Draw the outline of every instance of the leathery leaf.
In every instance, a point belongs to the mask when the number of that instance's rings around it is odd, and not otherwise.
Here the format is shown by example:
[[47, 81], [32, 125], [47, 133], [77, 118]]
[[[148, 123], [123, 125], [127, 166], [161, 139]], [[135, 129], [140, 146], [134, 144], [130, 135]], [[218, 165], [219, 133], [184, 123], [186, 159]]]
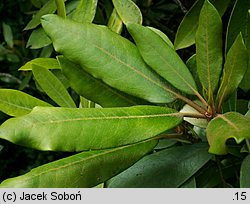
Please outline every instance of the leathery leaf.
[[11, 89], [0, 89], [0, 111], [1, 111], [11, 116], [15, 116], [15, 117], [24, 115], [30, 113], [35, 106], [46, 106], [50, 107], [53, 106], [45, 102], [30, 95], [20, 91]]
[[148, 103], [141, 100], [123, 93], [122, 92], [111, 87], [100, 80], [95, 78], [91, 75], [85, 71], [79, 66], [68, 60], [62, 56], [57, 57], [59, 62], [62, 69], [62, 72], [66, 77], [69, 81], [71, 87], [80, 95], [94, 102], [99, 104], [103, 107], [123, 107]]
[[180, 90], [188, 94], [195, 94], [197, 91], [196, 85], [191, 74], [188, 69], [184, 63], [172, 47], [169, 46], [162, 38], [149, 28], [142, 26], [138, 24], [128, 24], [127, 27], [130, 33], [134, 39], [139, 50], [143, 58], [147, 64], [151, 67], [160, 75], [164, 78], [175, 87]]
[[39, 107], [34, 108], [30, 114], [17, 118], [8, 120], [0, 126], [0, 138], [4, 139], [16, 144], [21, 145], [40, 150], [65, 151], [70, 151], [70, 152], [87, 150], [92, 149], [99, 149], [110, 148], [134, 143], [148, 139], [176, 126], [182, 122], [182, 116], [174, 110], [169, 108], [153, 106], [135, 106], [131, 107], [119, 108], [88, 109], [66, 108], [55, 107], [51, 108]]
[[222, 22], [219, 14], [214, 6], [207, 0], [205, 0], [203, 7], [202, 7], [199, 19], [199, 24], [198, 29], [196, 33], [196, 55], [197, 67], [198, 75], [203, 86], [207, 92], [209, 103], [212, 104], [213, 98], [213, 93], [216, 89], [219, 81], [222, 68], [223, 57], [222, 52]]
[[147, 66], [141, 57], [135, 45], [128, 40], [113, 32], [105, 26], [100, 26], [88, 23], [78, 23], [71, 20], [61, 18], [52, 14], [42, 16], [42, 25], [45, 31], [52, 40], [55, 50], [63, 55], [71, 61], [78, 64], [86, 71], [95, 77], [100, 79], [111, 86], [127, 93], [155, 103], [165, 103], [172, 102], [175, 98], [172, 91], [168, 86], [164, 80]]
[[74, 188], [93, 187], [107, 180], [132, 165], [138, 160], [153, 149], [157, 142], [155, 139], [150, 141], [143, 141], [143, 142], [111, 149], [84, 152], [53, 162], [44, 165], [31, 170], [30, 172], [21, 176], [5, 180], [0, 185], [1, 188]]
[[210, 147], [209, 152], [215, 154], [225, 154], [227, 153], [226, 144], [227, 139], [232, 138], [234, 138], [238, 144], [239, 143], [241, 142], [245, 139], [250, 139], [250, 118], [244, 116], [239, 113], [235, 112], [229, 112], [222, 115], [219, 115], [210, 122], [209, 122], [206, 132], [207, 130], [207, 138], [210, 145]]

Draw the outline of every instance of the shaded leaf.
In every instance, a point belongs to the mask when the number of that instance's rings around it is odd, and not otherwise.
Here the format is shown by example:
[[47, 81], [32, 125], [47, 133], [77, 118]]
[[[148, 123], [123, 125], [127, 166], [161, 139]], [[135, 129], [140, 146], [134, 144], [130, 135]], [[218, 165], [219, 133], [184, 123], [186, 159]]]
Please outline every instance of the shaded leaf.
[[124, 24], [133, 23], [142, 24], [142, 15], [140, 10], [136, 4], [131, 0], [125, 0], [127, 1], [121, 0], [112, 0], [112, 1], [117, 12], [124, 23]]
[[150, 29], [146, 27], [136, 24], [128, 24], [127, 27], [130, 33], [135, 41], [138, 48], [143, 58], [148, 65], [154, 69], [157, 73], [163, 77], [175, 87], [180, 90], [186, 93], [191, 94], [196, 94], [196, 85], [189, 70], [175, 51], [175, 50], [168, 46], [161, 37]]
[[142, 188], [151, 187], [149, 188], [157, 187], [155, 188], [166, 187], [175, 188], [179, 187], [186, 182], [190, 178], [204, 165], [211, 159], [211, 155], [207, 151], [207, 144], [195, 144], [186, 146], [169, 148], [170, 149], [163, 150], [147, 156], [143, 158], [131, 167], [109, 181], [108, 187], [113, 188], [125, 188], [130, 187], [137, 188], [144, 187]]
[[250, 118], [244, 116], [239, 113], [235, 112], [229, 112], [222, 115], [219, 115], [215, 118], [208, 124], [207, 131], [207, 138], [210, 145], [209, 153], [210, 151], [210, 153], [222, 155], [227, 153], [226, 145], [226, 141], [230, 138], [234, 138], [238, 144], [239, 143], [241, 142], [245, 139], [250, 139]]
[[46, 14], [54, 13], [56, 10], [56, 5], [55, 0], [49, 0], [34, 16], [32, 19], [27, 25], [24, 29], [24, 30], [28, 30], [36, 28], [41, 22], [40, 21], [41, 17]]
[[183, 185], [180, 186], [180, 188], [196, 188], [196, 182], [195, 177], [191, 177], [190, 179], [186, 181]]
[[33, 66], [32, 69], [33, 74], [36, 80], [40, 86], [46, 93], [50, 98], [60, 106], [64, 107], [75, 108], [76, 106], [73, 100], [60, 80], [52, 73], [47, 69], [43, 67], [37, 66]]
[[91, 23], [93, 20], [95, 16], [97, 4], [98, 0], [81, 0], [76, 8], [77, 9], [73, 12], [72, 19], [76, 21], [81, 23], [83, 22], [87, 22]]
[[132, 106], [134, 107], [118, 108], [97, 108], [89, 109], [57, 108], [59, 107], [50, 108], [37, 107], [28, 115], [14, 119], [8, 120], [0, 126], [0, 137], [17, 144], [41, 150], [66, 151], [80, 151], [85, 150], [110, 148], [134, 143], [148, 139], [176, 126], [182, 122], [182, 118], [175, 110], [167, 108], [154, 106]]
[[[176, 50], [188, 47], [194, 44], [195, 42], [195, 36], [198, 26], [200, 11], [204, 2], [204, 0], [199, 0], [195, 2], [195, 3], [187, 13], [184, 17], [178, 28], [175, 39], [174, 45]], [[221, 17], [223, 15], [227, 8], [230, 2], [230, 0], [213, 0], [209, 1], [213, 4], [218, 11]]]
[[250, 176], [249, 172], [250, 168], [250, 155], [248, 155], [243, 161], [241, 166], [240, 173], [240, 187], [243, 188], [250, 188]]
[[203, 7], [202, 7], [199, 19], [199, 24], [196, 35], [196, 55], [197, 69], [200, 80], [203, 86], [207, 92], [208, 98], [209, 103], [211, 104], [213, 100], [213, 93], [217, 87], [219, 80], [222, 67], [223, 58], [222, 53], [222, 22], [220, 16], [217, 11], [211, 3], [207, 0], [205, 0]]
[[93, 187], [103, 182], [127, 168], [153, 149], [157, 142], [158, 141], [145, 141], [140, 143], [139, 143], [107, 150], [83, 152], [69, 157], [65, 158], [40, 166], [21, 176], [3, 181], [0, 185], [1, 188], [49, 188], [76, 188]]
[[32, 49], [38, 49], [46, 46], [52, 43], [50, 39], [46, 34], [47, 33], [45, 33], [43, 28], [37, 28], [39, 29], [35, 29], [31, 34], [27, 43], [26, 47]]
[[242, 35], [240, 34], [239, 34], [234, 43], [230, 49], [227, 55], [226, 60], [223, 71], [222, 81], [217, 95], [216, 101], [216, 105], [219, 111], [221, 108], [222, 104], [238, 87], [238, 86], [243, 78], [248, 66], [248, 53], [243, 41]]
[[61, 69], [60, 65], [59, 64], [56, 59], [52, 58], [36, 58], [28, 62], [20, 68], [19, 67], [19, 71], [28, 71], [32, 70], [33, 67], [40, 67], [48, 69]]
[[35, 106], [46, 106], [50, 107], [51, 105], [45, 102], [27, 94], [23, 92], [17, 90], [7, 89], [0, 89], [0, 111], [1, 111], [11, 116], [15, 116], [15, 117], [24, 115], [30, 113]]
[[250, 46], [250, 44], [249, 31], [250, 31], [249, 16], [248, 10], [250, 9], [250, 3], [249, 1], [241, 0], [236, 0], [234, 6], [228, 23], [226, 39], [226, 52], [228, 52], [231, 46], [232, 46], [240, 32], [241, 32], [245, 41], [246, 46], [249, 50]]
[[62, 73], [68, 78], [70, 85], [78, 94], [94, 102], [99, 104], [103, 107], [118, 107], [129, 106], [139, 104], [143, 102], [137, 99], [111, 87], [100, 80], [96, 78], [89, 74], [77, 65], [71, 62], [61, 55], [58, 59], [62, 69]]
[[[63, 19], [55, 15], [45, 15], [42, 20], [42, 24], [46, 32], [51, 38], [56, 51], [63, 54], [66, 58], [75, 63], [80, 64], [83, 69], [95, 77], [100, 79], [111, 86], [127, 93], [149, 101], [149, 102], [162, 103], [172, 102], [175, 98], [166, 83], [145, 64], [140, 55], [136, 47], [131, 42], [110, 30], [106, 27], [85, 23], [80, 24], [70, 20]], [[78, 33], [77, 37], [74, 33]], [[73, 39], [72, 36], [76, 36]]]
[[11, 27], [7, 24], [3, 23], [2, 22], [3, 33], [4, 39], [7, 44], [10, 48], [13, 48], [14, 43], [13, 39], [13, 35]]

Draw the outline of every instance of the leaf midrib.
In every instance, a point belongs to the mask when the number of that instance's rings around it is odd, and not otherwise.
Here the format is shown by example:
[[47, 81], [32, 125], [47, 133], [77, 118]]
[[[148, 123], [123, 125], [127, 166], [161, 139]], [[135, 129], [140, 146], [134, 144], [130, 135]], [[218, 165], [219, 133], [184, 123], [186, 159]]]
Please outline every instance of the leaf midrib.
[[[98, 157], [102, 156], [106, 154], [110, 154], [114, 152], [122, 150], [133, 146], [138, 145], [138, 143], [134, 143], [136, 144], [132, 144], [108, 150], [103, 150], [103, 152], [99, 153], [89, 156], [83, 158], [73, 162], [69, 163], [66, 164], [59, 167], [55, 167], [43, 172], [35, 174], [26, 179], [19, 181], [18, 182], [18, 183], [28, 181], [33, 179], [38, 176], [40, 176], [47, 173], [55, 171], [66, 168], [73, 165], [77, 165], [78, 163], [82, 163], [82, 162], [90, 160], [95, 158]], [[154, 139], [151, 139], [153, 138], [149, 139], [148, 139], [142, 142], [141, 143], [141, 144]], [[34, 173], [32, 171], [32, 169], [30, 173]]]
[[126, 63], [120, 59], [116, 57], [116, 56], [109, 52], [105, 49], [101, 47], [97, 46], [99, 45], [94, 44], [95, 47], [104, 53], [120, 63], [127, 67], [142, 77], [146, 80], [152, 83], [166, 91], [170, 93], [171, 93], [176, 96], [178, 94], [176, 93], [172, 90], [166, 87], [167, 86], [162, 86], [162, 85], [156, 82], [147, 76], [143, 73], [138, 70], [133, 66], [129, 64]]

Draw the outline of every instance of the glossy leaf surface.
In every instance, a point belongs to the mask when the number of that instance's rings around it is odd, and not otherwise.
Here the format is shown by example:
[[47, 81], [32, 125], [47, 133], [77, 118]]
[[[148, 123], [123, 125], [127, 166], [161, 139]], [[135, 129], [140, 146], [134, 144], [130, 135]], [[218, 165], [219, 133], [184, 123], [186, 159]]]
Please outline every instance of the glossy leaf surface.
[[148, 187], [153, 188], [159, 188], [163, 187], [166, 188], [168, 187], [175, 188], [179, 187], [187, 181], [204, 165], [211, 159], [211, 155], [207, 151], [207, 145], [203, 144], [196, 144], [194, 145], [185, 146], [179, 147], [175, 147], [160, 151], [150, 155], [146, 156], [136, 163], [131, 167], [109, 181], [108, 187], [125, 188], [130, 187], [139, 188], [143, 187], [144, 188]]
[[31, 170], [30, 172], [18, 177], [5, 180], [0, 185], [1, 188], [74, 188], [93, 187], [103, 182], [127, 168], [153, 149], [157, 142], [158, 141], [144, 141], [144, 142], [116, 148], [104, 150], [84, 152], [49, 163]]
[[41, 87], [52, 100], [62, 107], [76, 108], [76, 106], [73, 100], [69, 94], [60, 80], [49, 70], [43, 67], [35, 66], [33, 66], [32, 71], [35, 78], [38, 83]]
[[127, 27], [130, 33], [135, 41], [138, 48], [143, 58], [147, 64], [151, 67], [160, 75], [164, 78], [175, 87], [180, 90], [186, 93], [191, 94], [195, 94], [196, 90], [196, 85], [193, 79], [191, 74], [186, 66], [176, 52], [158, 35], [150, 29], [146, 27], [136, 24], [128, 24]]
[[80, 1], [73, 14], [72, 19], [76, 21], [81, 23], [83, 22], [87, 22], [91, 23], [93, 20], [95, 16], [97, 4], [98, 0], [80, 0]]
[[124, 23], [124, 24], [133, 23], [142, 24], [142, 15], [140, 10], [136, 4], [131, 0], [125, 0], [127, 1], [121, 0], [112, 0], [112, 1], [117, 12]]
[[196, 35], [196, 55], [197, 69], [200, 80], [203, 86], [207, 92], [208, 100], [211, 101], [213, 97], [213, 91], [217, 88], [222, 68], [223, 57], [222, 54], [222, 24], [220, 16], [217, 11], [211, 3], [207, 0], [205, 0], [204, 4], [201, 10], [198, 29]]
[[27, 94], [23, 92], [17, 90], [7, 89], [0, 89], [0, 111], [1, 111], [11, 116], [15, 116], [15, 117], [24, 115], [30, 113], [32, 109], [36, 106], [48, 106], [50, 107], [51, 105], [41, 100]]
[[99, 104], [103, 107], [119, 107], [136, 105], [141, 103], [142, 101], [126, 94], [122, 92], [111, 87], [100, 80], [95, 78], [91, 75], [85, 71], [79, 66], [73, 63], [61, 55], [58, 59], [62, 69], [62, 73], [66, 76], [69, 81], [71, 87], [80, 95], [94, 102]]
[[19, 69], [21, 71], [28, 71], [32, 70], [33, 67], [42, 67], [48, 69], [59, 69], [61, 68], [59, 64], [56, 59], [52, 58], [36, 58], [28, 62]]
[[[181, 23], [178, 28], [176, 35], [174, 44], [176, 50], [188, 47], [194, 44], [195, 42], [195, 36], [198, 26], [200, 11], [204, 2], [204, 0], [199, 0], [195, 2], [195, 3], [187, 13], [184, 17]], [[223, 15], [227, 8], [230, 2], [230, 0], [211, 0], [210, 2], [213, 4], [218, 11], [221, 17]]]
[[248, 66], [248, 52], [244, 44], [243, 39], [241, 33], [236, 39], [234, 43], [230, 49], [227, 55], [226, 60], [223, 71], [223, 75], [222, 80], [217, 96], [218, 97], [216, 102], [218, 107], [220, 108], [224, 100], [226, 100], [237, 88], [243, 78]]
[[[95, 77], [100, 79], [109, 85], [127, 93], [144, 99], [151, 102], [162, 103], [172, 102], [175, 98], [170, 92], [169, 88], [158, 75], [153, 72], [143, 61], [136, 47], [131, 42], [110, 30], [106, 27], [85, 23], [80, 24], [69, 20], [63, 19], [55, 15], [47, 15], [42, 17], [42, 24], [46, 32], [52, 39], [55, 50], [63, 55], [72, 62], [80, 64], [83, 69], [84, 69]], [[76, 36], [73, 39], [72, 36]]]
[[46, 46], [50, 44], [51, 44], [51, 40], [50, 39], [46, 34], [43, 29], [44, 28], [37, 28], [39, 29], [35, 29], [31, 34], [27, 43], [27, 44], [26, 48], [27, 47], [31, 49], [38, 49]]
[[36, 107], [29, 115], [6, 121], [0, 128], [0, 137], [17, 144], [41, 150], [66, 151], [72, 151], [70, 152], [86, 150], [110, 148], [138, 142], [152, 137], [176, 126], [182, 122], [182, 118], [175, 110], [167, 108], [154, 106], [132, 106], [134, 107], [118, 108], [96, 108], [90, 109], [56, 108], [50, 108]]
[[247, 117], [240, 114], [236, 112], [229, 112], [222, 115], [219, 115], [215, 118], [208, 124], [207, 131], [207, 138], [210, 145], [209, 153], [210, 151], [210, 153], [222, 155], [227, 153], [226, 142], [229, 138], [234, 138], [238, 144], [239, 143], [241, 142], [245, 139], [250, 139], [250, 118]]
[[242, 166], [241, 164], [240, 175], [240, 187], [243, 188], [250, 188], [250, 176], [249, 172], [250, 166], [250, 155], [248, 155], [243, 161]]

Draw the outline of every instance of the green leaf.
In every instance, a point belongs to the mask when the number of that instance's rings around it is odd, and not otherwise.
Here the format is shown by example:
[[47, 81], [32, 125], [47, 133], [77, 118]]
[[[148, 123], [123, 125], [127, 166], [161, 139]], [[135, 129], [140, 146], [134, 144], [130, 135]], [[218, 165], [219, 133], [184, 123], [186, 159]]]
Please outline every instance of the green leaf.
[[121, 34], [123, 27], [123, 23], [116, 10], [117, 9], [113, 9], [113, 11], [110, 17], [109, 16], [108, 26], [107, 24], [108, 28], [109, 28], [114, 32], [118, 34]]
[[191, 177], [190, 179], [186, 181], [183, 185], [180, 186], [180, 188], [196, 188], [196, 182], [195, 177]]
[[232, 138], [234, 138], [238, 144], [239, 143], [241, 142], [245, 139], [250, 139], [250, 118], [244, 116], [239, 113], [235, 112], [229, 112], [222, 115], [219, 115], [215, 118], [209, 122], [207, 129], [207, 138], [210, 145], [209, 153], [210, 151], [210, 153], [222, 155], [227, 153], [226, 144], [227, 139]]
[[57, 60], [53, 58], [36, 58], [28, 62], [20, 68], [19, 67], [19, 71], [28, 71], [32, 70], [33, 67], [40, 67], [48, 69], [61, 69], [61, 68]]
[[226, 60], [223, 71], [222, 81], [218, 92], [216, 100], [217, 107], [220, 111], [223, 102], [236, 90], [244, 76], [245, 73], [247, 69], [248, 63], [248, 53], [243, 41], [242, 35], [240, 34], [239, 34], [234, 43], [230, 49], [227, 55]]
[[50, 98], [60, 106], [64, 107], [75, 108], [76, 106], [73, 100], [69, 94], [60, 80], [52, 73], [47, 69], [43, 67], [37, 66], [33, 66], [32, 69], [33, 74], [36, 80], [41, 87], [47, 94]]
[[207, 144], [195, 144], [193, 145], [187, 145], [180, 147], [175, 147], [160, 151], [153, 154], [147, 156], [143, 158], [131, 167], [109, 181], [108, 187], [112, 188], [116, 187], [121, 188], [133, 187], [134, 188], [148, 188], [146, 187], [155, 188], [169, 188], [175, 188], [179, 187], [186, 182], [190, 178], [204, 165], [211, 159], [211, 155], [207, 151]]
[[57, 15], [63, 18], [66, 18], [66, 10], [64, 0], [55, 0], [57, 8]]
[[160, 75], [173, 85], [173, 86], [182, 91], [188, 94], [196, 94], [196, 85], [191, 74], [186, 66], [178, 55], [173, 48], [172, 48], [158, 35], [150, 29], [146, 27], [142, 26], [138, 24], [128, 24], [127, 27], [130, 33], [135, 41], [138, 48], [143, 58], [147, 64], [151, 67]]
[[[51, 38], [56, 51], [63, 54], [69, 60], [80, 65], [83, 69], [95, 77], [101, 79], [107, 84], [119, 90], [146, 100], [156, 103], [165, 103], [172, 102], [175, 98], [167, 84], [145, 64], [134, 44], [126, 39], [115, 33], [106, 27], [87, 23], [80, 24], [70, 20], [63, 19], [55, 15], [47, 15], [42, 17], [42, 24], [46, 32]], [[77, 37], [74, 33], [78, 33]], [[73, 39], [72, 36], [76, 36]]]
[[68, 78], [70, 85], [78, 94], [94, 102], [99, 104], [103, 107], [119, 107], [136, 105], [143, 102], [140, 100], [119, 91], [111, 87], [100, 80], [95, 78], [82, 69], [77, 65], [68, 60], [64, 56], [59, 56], [58, 59], [62, 69], [62, 73]]
[[250, 155], [248, 155], [243, 161], [241, 166], [240, 173], [240, 188], [250, 188], [250, 176], [249, 172], [250, 166]]
[[95, 16], [97, 4], [98, 0], [81, 0], [76, 8], [76, 9], [73, 14], [72, 19], [76, 21], [81, 23], [83, 22], [87, 22], [91, 23], [93, 20]]
[[213, 100], [213, 93], [217, 87], [220, 78], [220, 74], [222, 69], [223, 58], [222, 51], [222, 22], [220, 16], [217, 11], [211, 3], [207, 0], [205, 0], [204, 4], [201, 10], [199, 21], [199, 24], [196, 35], [196, 55], [197, 69], [200, 80], [203, 86], [207, 92], [208, 98], [208, 102], [211, 104]]
[[158, 141], [143, 141], [143, 142], [126, 146], [105, 150], [84, 152], [49, 163], [31, 170], [31, 171], [24, 175], [18, 177], [5, 180], [0, 185], [1, 188], [74, 188], [93, 187], [107, 180], [130, 166], [146, 154], [150, 152]]
[[17, 90], [7, 89], [0, 89], [0, 111], [1, 111], [11, 116], [15, 116], [15, 117], [24, 115], [30, 113], [32, 109], [36, 106], [48, 106], [50, 107], [51, 105], [45, 102], [27, 94], [23, 92]]
[[182, 117], [175, 110], [163, 107], [151, 106], [132, 106], [134, 107], [116, 108], [99, 108], [85, 109], [61, 108], [57, 107], [51, 108], [37, 107], [28, 115], [14, 119], [8, 120], [0, 126], [0, 137], [17, 144], [41, 150], [66, 151], [80, 151], [85, 150], [110, 148], [134, 143], [148, 139], [176, 126], [182, 122]]
[[136, 4], [131, 0], [125, 0], [127, 1], [121, 0], [112, 0], [112, 1], [117, 12], [124, 23], [125, 24], [131, 23], [142, 24], [142, 15], [140, 10]]
[[239, 34], [241, 32], [245, 41], [245, 43], [248, 49], [250, 48], [249, 26], [250, 26], [249, 21], [249, 15], [248, 11], [250, 8], [250, 3], [249, 1], [241, 0], [236, 0], [236, 1], [233, 8], [228, 24], [226, 36], [226, 52], [228, 52], [230, 48], [233, 44], [235, 40]]
[[[187, 13], [184, 17], [178, 28], [175, 39], [174, 45], [176, 50], [188, 47], [194, 44], [195, 42], [195, 36], [198, 26], [200, 11], [204, 2], [204, 0], [199, 0], [195, 2], [195, 3]], [[223, 15], [230, 2], [230, 0], [212, 0], [210, 1], [217, 9], [221, 17]]]
[[36, 28], [41, 23], [40, 20], [43, 15], [48, 14], [54, 13], [56, 10], [56, 5], [55, 0], [49, 0], [34, 16], [32, 19], [24, 29], [24, 30], [28, 30]]
[[11, 28], [8, 24], [2, 23], [3, 33], [4, 39], [7, 44], [10, 48], [13, 48], [14, 44], [13, 37], [12, 29]]
[[148, 26], [147, 28], [151, 29], [151, 30], [161, 37], [164, 41], [166, 43], [167, 43], [168, 46], [174, 49], [174, 46], [170, 39], [169, 39], [167, 35], [164, 34], [166, 33], [164, 33], [158, 29]]
[[27, 43], [26, 47], [32, 49], [38, 49], [46, 46], [52, 43], [50, 39], [46, 34], [47, 33], [45, 33], [43, 28], [37, 28], [39, 29], [35, 29], [31, 34]]

